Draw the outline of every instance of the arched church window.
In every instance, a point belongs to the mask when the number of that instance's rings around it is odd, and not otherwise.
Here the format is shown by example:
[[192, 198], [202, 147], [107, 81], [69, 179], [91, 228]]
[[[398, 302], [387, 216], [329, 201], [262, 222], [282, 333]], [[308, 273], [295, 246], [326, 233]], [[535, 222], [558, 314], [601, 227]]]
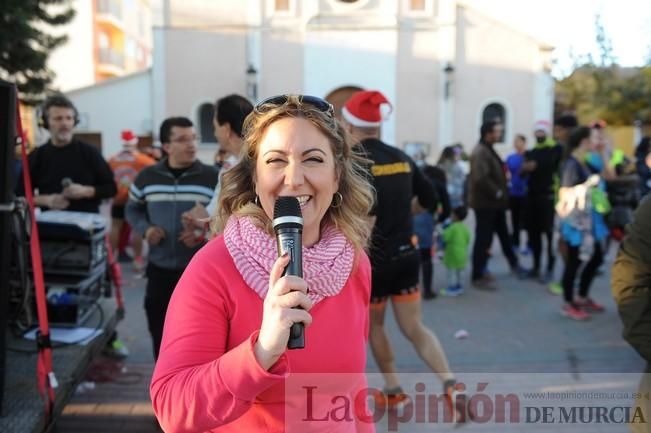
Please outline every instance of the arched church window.
[[199, 107], [198, 112], [199, 126], [200, 138], [202, 143], [216, 143], [217, 141], [214, 135], [213, 125], [212, 121], [214, 116], [214, 108], [213, 104], [208, 103], [204, 103]]

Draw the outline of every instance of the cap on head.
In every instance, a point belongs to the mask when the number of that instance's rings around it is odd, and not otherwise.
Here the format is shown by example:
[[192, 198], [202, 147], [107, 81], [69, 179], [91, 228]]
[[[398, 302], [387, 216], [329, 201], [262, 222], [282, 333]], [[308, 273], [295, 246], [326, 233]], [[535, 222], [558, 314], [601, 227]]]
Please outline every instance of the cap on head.
[[121, 137], [124, 146], [133, 146], [137, 145], [138, 141], [138, 137], [134, 134], [132, 130], [128, 129], [124, 129], [126, 130], [121, 131]]
[[[378, 91], [358, 91], [349, 98], [342, 109], [342, 114], [345, 120], [352, 125], [358, 127], [379, 127], [381, 123], [392, 110], [392, 105], [384, 95]], [[380, 107], [385, 104], [389, 106], [389, 110], [384, 116]]]
[[549, 135], [551, 131], [551, 125], [549, 121], [543, 120], [538, 120], [534, 125], [534, 131], [542, 131], [547, 135]]

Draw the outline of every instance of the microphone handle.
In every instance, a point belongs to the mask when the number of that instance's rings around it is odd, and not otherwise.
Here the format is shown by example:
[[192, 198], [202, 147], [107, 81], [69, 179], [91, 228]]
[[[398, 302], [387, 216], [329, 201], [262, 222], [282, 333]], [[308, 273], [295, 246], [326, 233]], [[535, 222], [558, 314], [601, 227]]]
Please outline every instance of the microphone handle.
[[[277, 238], [278, 242], [278, 253], [281, 255], [288, 251], [290, 260], [283, 273], [283, 275], [303, 276], [302, 267], [302, 230], [297, 228], [284, 228], [278, 230]], [[295, 323], [291, 326], [290, 333], [287, 345], [288, 349], [301, 349], [305, 347], [304, 328], [304, 323]]]

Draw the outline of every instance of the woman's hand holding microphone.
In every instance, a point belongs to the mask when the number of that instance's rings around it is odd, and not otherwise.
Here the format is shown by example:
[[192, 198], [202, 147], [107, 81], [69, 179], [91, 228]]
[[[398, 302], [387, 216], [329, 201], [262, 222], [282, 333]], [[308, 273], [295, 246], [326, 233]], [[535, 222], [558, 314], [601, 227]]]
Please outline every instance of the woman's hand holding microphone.
[[292, 324], [301, 322], [307, 327], [312, 323], [312, 317], [308, 312], [313, 304], [307, 295], [308, 289], [306, 281], [298, 276], [282, 276], [283, 271], [289, 262], [289, 256], [285, 254], [277, 259], [270, 272], [269, 289], [264, 301], [262, 323], [254, 351], [257, 360], [266, 371], [275, 363], [286, 350]]

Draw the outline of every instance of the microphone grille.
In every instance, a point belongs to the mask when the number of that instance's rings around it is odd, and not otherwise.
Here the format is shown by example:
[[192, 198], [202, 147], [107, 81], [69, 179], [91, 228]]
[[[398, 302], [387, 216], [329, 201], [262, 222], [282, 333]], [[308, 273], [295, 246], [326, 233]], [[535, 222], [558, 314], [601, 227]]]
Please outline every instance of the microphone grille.
[[285, 217], [289, 216], [302, 218], [302, 215], [298, 199], [296, 197], [288, 196], [280, 196], [276, 201], [274, 207], [274, 220], [281, 217]]

